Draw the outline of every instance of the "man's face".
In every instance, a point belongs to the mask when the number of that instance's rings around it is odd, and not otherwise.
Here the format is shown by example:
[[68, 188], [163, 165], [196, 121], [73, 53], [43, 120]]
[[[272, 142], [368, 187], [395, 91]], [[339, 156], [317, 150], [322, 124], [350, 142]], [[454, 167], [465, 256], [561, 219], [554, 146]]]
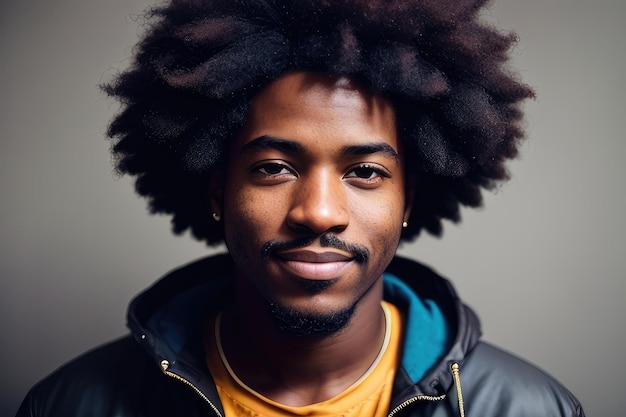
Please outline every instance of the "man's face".
[[366, 294], [372, 291], [381, 291], [380, 276], [396, 252], [404, 217], [407, 212], [401, 148], [397, 135], [393, 109], [386, 99], [368, 92], [345, 79], [330, 78], [324, 75], [300, 72], [287, 75], [272, 83], [256, 96], [247, 123], [232, 143], [226, 168], [221, 210], [224, 223], [226, 243], [237, 267], [236, 277], [238, 289], [262, 301], [283, 330], [304, 335], [333, 333], [346, 325]]

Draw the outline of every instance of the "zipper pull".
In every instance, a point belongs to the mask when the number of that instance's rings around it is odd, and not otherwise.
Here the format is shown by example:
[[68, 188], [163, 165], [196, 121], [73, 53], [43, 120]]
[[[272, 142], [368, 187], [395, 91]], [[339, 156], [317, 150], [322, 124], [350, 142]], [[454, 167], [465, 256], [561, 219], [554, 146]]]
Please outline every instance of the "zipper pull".
[[460, 417], [465, 417], [463, 398], [462, 393], [460, 376], [459, 367], [458, 363], [454, 362], [451, 366], [451, 369], [457, 393], [457, 397], [459, 412]]

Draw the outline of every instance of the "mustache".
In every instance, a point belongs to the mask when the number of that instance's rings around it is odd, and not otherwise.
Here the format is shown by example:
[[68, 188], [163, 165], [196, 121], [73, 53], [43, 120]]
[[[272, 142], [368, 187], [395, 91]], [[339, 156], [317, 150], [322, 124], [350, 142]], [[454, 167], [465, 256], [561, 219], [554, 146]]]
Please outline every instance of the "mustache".
[[[319, 238], [320, 245], [323, 247], [334, 248], [351, 254], [356, 262], [362, 264], [367, 262], [370, 256], [369, 250], [362, 245], [349, 243], [342, 240], [334, 233], [323, 233]], [[263, 244], [261, 250], [261, 258], [266, 261], [275, 254], [282, 251], [301, 248], [311, 245], [318, 238], [316, 237], [303, 237], [285, 241], [272, 240]]]

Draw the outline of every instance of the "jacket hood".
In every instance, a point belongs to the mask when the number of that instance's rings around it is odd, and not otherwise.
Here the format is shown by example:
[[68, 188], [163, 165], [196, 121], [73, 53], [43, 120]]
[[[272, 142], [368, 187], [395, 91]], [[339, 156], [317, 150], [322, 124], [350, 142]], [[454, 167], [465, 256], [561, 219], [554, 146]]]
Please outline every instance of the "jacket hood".
[[[451, 387], [453, 380], [450, 368], [452, 363], [462, 363], [466, 355], [478, 342], [480, 335], [480, 326], [476, 315], [460, 301], [450, 283], [426, 266], [404, 258], [396, 257], [386, 271], [384, 297], [398, 308], [406, 317], [409, 310], [420, 307], [429, 315], [426, 325], [407, 321], [405, 327], [403, 359], [394, 388], [399, 397], [422, 395], [429, 396], [441, 396]], [[208, 314], [218, 311], [233, 300], [232, 275], [234, 267], [229, 254], [224, 254], [205, 258], [182, 267], [168, 274], [134, 299], [128, 308], [128, 325], [137, 341], [144, 347], [162, 369], [183, 374], [185, 378], [199, 382], [208, 378], [197, 374], [204, 368], [197, 361], [197, 340]], [[425, 343], [439, 345], [441, 350], [435, 350], [434, 357], [425, 359], [427, 364], [437, 364], [424, 367]], [[439, 313], [447, 326], [437, 326]], [[190, 346], [196, 344], [195, 353], [190, 352]]]
[[450, 368], [455, 363], [461, 366], [467, 354], [479, 343], [481, 332], [479, 319], [473, 311], [460, 300], [451, 283], [428, 267], [415, 261], [396, 256], [385, 272], [399, 278], [409, 292], [403, 291], [393, 294], [385, 293], [385, 299], [393, 303], [402, 311], [407, 312], [413, 303], [419, 302], [436, 305], [445, 318], [447, 326], [447, 339], [445, 348], [435, 365], [431, 367], [420, 378], [416, 373], [412, 372], [411, 361], [414, 356], [421, 353], [411, 345], [413, 340], [425, 339], [422, 334], [418, 334], [409, 321], [405, 327], [405, 340], [402, 367], [396, 379], [397, 383], [403, 379], [406, 392], [404, 396], [422, 396], [437, 397], [445, 394], [453, 384], [453, 375]]

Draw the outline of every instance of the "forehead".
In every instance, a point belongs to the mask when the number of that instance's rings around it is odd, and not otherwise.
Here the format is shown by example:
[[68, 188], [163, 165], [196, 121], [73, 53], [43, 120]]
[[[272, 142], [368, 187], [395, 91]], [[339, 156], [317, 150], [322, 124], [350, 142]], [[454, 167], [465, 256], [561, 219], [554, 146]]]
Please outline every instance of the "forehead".
[[298, 72], [285, 75], [270, 84], [254, 97], [251, 110], [243, 128], [234, 140], [233, 149], [240, 148], [247, 142], [262, 136], [272, 136], [295, 141], [306, 147], [318, 142], [342, 143], [347, 146], [359, 143], [386, 143], [399, 153], [394, 110], [389, 101], [381, 95], [371, 92], [349, 79], [332, 77], [325, 74], [305, 72]]

